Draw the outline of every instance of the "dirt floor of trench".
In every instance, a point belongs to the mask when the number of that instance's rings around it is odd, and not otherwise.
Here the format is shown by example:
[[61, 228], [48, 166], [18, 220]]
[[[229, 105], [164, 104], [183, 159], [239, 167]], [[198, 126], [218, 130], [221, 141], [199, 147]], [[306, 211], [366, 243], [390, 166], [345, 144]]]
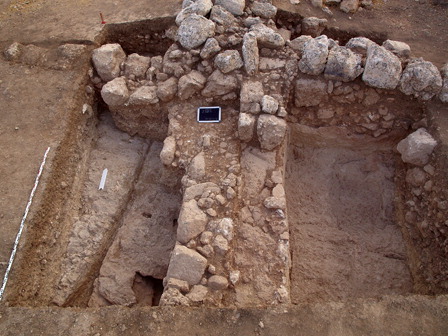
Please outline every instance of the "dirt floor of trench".
[[292, 267], [291, 274], [291, 298], [293, 303], [335, 301], [353, 298], [366, 298], [392, 294], [406, 294], [412, 292], [412, 279], [407, 263], [406, 249], [399, 226], [396, 221], [394, 212], [395, 192], [394, 178], [396, 154], [374, 146], [358, 147], [355, 141], [351, 146], [331, 145], [321, 146], [311, 143], [294, 142], [289, 144], [286, 168], [286, 190], [291, 240]]

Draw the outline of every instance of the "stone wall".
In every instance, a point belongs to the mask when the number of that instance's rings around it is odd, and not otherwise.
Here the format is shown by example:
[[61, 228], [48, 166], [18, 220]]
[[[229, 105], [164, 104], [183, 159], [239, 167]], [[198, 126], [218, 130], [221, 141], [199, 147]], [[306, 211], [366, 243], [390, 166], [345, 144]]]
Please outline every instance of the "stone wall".
[[[418, 130], [410, 136], [424, 137], [429, 145], [425, 146], [425, 160], [417, 162], [405, 160], [404, 150], [411, 156], [421, 155], [408, 138], [398, 146], [406, 166], [403, 198], [405, 221], [420, 230], [423, 242], [432, 238], [424, 233], [433, 226], [444, 225], [446, 199], [433, 199], [432, 188], [437, 181], [433, 179], [432, 151], [438, 142], [422, 128], [429, 126], [423, 106], [429, 99], [447, 102], [448, 76], [445, 65], [441, 72], [432, 64], [421, 59], [413, 59], [409, 47], [405, 43], [387, 40], [381, 46], [364, 37], [353, 38], [344, 46], [321, 33], [326, 23], [313, 17], [302, 20], [302, 33], [309, 33], [291, 40], [292, 31], [277, 28], [275, 22], [276, 8], [267, 1], [236, 1], [184, 0], [182, 10], [176, 18], [177, 29], [170, 28], [165, 32], [176, 40], [164, 54], [126, 54], [120, 44], [110, 43], [94, 50], [92, 58], [94, 69], [90, 74], [94, 85], [109, 108], [118, 127], [130, 133], [165, 141], [160, 160], [166, 165], [184, 168], [187, 172], [182, 181], [183, 200], [178, 221], [177, 240], [164, 283], [165, 289], [161, 301], [162, 305], [262, 305], [289, 302], [289, 232], [283, 183], [287, 126], [289, 122], [315, 127], [337, 127], [348, 132], [386, 139], [403, 139], [411, 130]], [[196, 107], [222, 105], [224, 114], [222, 123], [214, 125], [197, 124], [195, 120]], [[7, 60], [26, 62], [23, 45], [14, 44], [5, 51]], [[440, 256], [446, 256], [446, 231], [439, 228], [437, 236], [441, 251]], [[446, 270], [444, 265], [435, 276], [441, 278]], [[412, 255], [416, 264], [419, 256]]]

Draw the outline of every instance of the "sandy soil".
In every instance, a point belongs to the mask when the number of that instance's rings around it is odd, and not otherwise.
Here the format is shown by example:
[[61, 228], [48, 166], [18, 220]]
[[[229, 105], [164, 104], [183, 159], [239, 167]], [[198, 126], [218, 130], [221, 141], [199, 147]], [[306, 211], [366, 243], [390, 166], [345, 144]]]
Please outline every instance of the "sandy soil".
[[406, 253], [400, 229], [394, 221], [394, 199], [395, 189], [393, 181], [394, 167], [394, 159], [390, 154], [371, 151], [365, 152], [347, 148], [322, 148], [298, 145], [290, 145], [286, 174], [286, 183], [292, 252], [291, 294], [293, 303], [348, 299], [352, 297], [373, 297], [386, 294], [406, 294], [413, 288], [406, 260]]

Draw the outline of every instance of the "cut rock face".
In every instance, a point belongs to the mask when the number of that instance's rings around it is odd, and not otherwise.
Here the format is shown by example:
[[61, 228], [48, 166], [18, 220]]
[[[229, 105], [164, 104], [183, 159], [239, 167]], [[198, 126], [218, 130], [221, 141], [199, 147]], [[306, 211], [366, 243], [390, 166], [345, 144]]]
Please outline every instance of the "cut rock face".
[[407, 163], [413, 164], [419, 166], [423, 166], [429, 162], [429, 158], [434, 149], [437, 144], [436, 140], [423, 128], [421, 128], [416, 131], [404, 139], [400, 141], [396, 148], [400, 152], [402, 160]]
[[399, 82], [402, 69], [400, 60], [396, 56], [386, 49], [375, 44], [373, 44], [368, 47], [366, 64], [362, 79], [367, 84], [373, 87], [384, 89], [395, 89]]
[[408, 95], [412, 95], [423, 100], [428, 100], [439, 93], [442, 87], [442, 78], [437, 68], [430, 62], [425, 61], [422, 59], [418, 59], [411, 61], [403, 72], [400, 82], [399, 90]]
[[126, 55], [125, 53], [119, 44], [106, 44], [97, 49], [94, 50], [92, 58], [95, 68], [102, 80], [107, 82], [112, 80], [120, 75], [120, 66], [126, 59]]
[[196, 14], [192, 14], [182, 21], [178, 31], [178, 35], [179, 43], [185, 48], [189, 50], [198, 47], [204, 43], [207, 39], [214, 36], [215, 32], [215, 24], [211, 21], [202, 16]]

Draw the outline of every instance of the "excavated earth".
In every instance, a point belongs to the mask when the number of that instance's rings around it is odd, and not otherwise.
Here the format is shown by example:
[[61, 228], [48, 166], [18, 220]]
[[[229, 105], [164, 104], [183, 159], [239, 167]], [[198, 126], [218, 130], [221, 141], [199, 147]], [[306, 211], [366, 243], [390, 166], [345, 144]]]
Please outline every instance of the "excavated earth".
[[[291, 334], [320, 335], [445, 335], [448, 330], [448, 174], [448, 77], [446, 39], [448, 9], [444, 1], [424, 2], [407, 1], [367, 2], [355, 13], [345, 13], [334, 4], [323, 10], [303, 0], [299, 5], [287, 0], [271, 1], [213, 1], [213, 9], [190, 16], [178, 0], [122, 5], [107, 1], [100, 6], [86, 0], [78, 4], [40, 1], [9, 1], [0, 5], [3, 57], [0, 61], [0, 104], [5, 107], [0, 136], [2, 143], [0, 218], [0, 276], [4, 276], [24, 208], [46, 147], [50, 150], [0, 306], [0, 335], [177, 335], [181, 334], [266, 335]], [[223, 119], [218, 123], [197, 123], [195, 110], [200, 106], [221, 106]], [[382, 55], [382, 70], [370, 68], [374, 53]], [[405, 41], [411, 48], [396, 45], [385, 40]], [[98, 187], [106, 168], [107, 177], [104, 189]], [[404, 10], [408, 17], [399, 19], [396, 12]], [[107, 22], [101, 25], [99, 11]]]

